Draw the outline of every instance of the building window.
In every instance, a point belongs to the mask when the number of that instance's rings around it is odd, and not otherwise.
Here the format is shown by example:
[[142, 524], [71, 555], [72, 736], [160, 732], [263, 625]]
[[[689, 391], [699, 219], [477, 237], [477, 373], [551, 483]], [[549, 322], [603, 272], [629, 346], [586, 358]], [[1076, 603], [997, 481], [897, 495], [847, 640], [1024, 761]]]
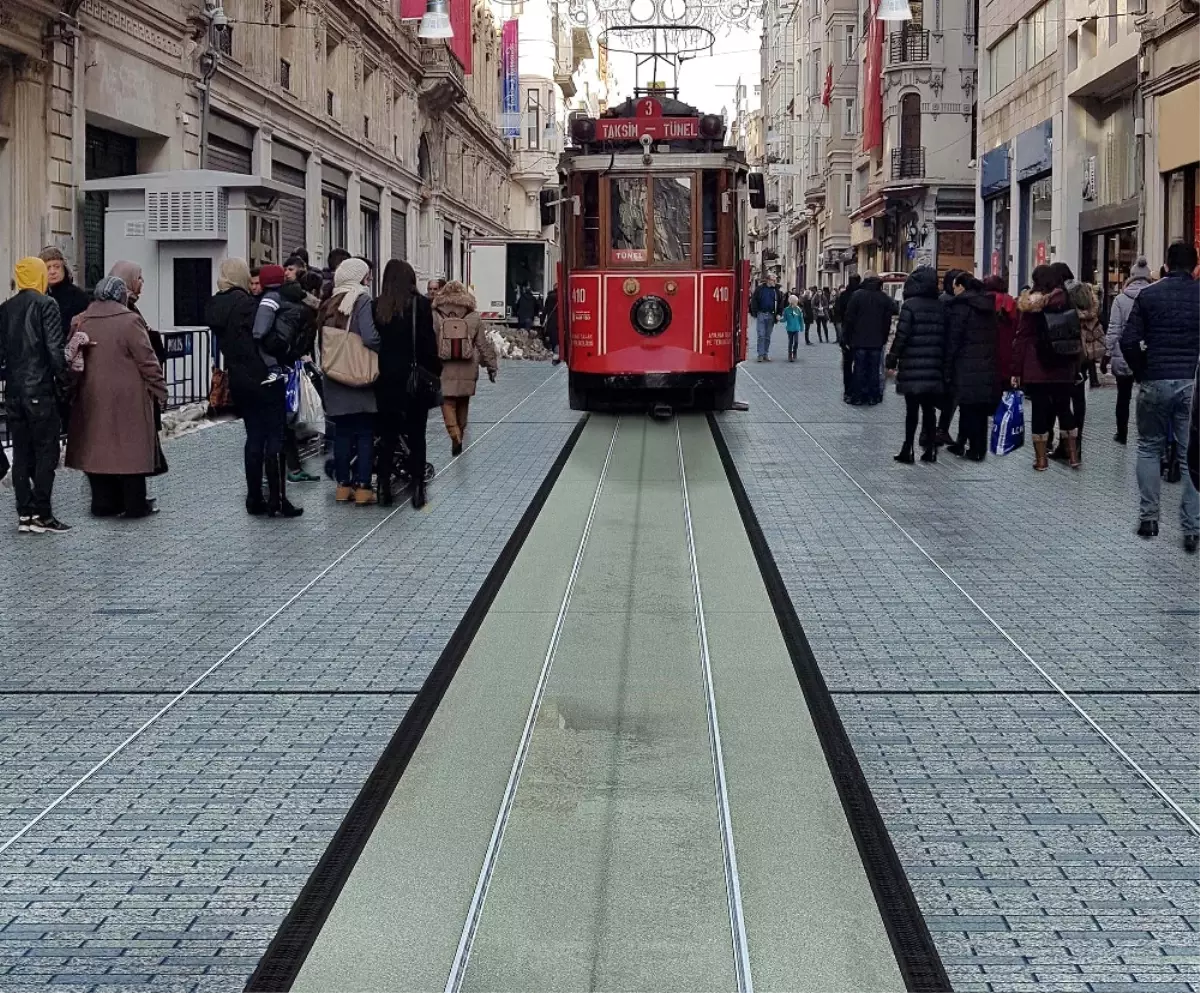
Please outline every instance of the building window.
[[229, 24], [214, 27], [214, 32], [217, 50], [223, 55], [232, 58], [233, 54], [233, 26]]
[[855, 25], [851, 24], [845, 26], [844, 40], [843, 59], [845, 63], [852, 63], [856, 61], [857, 47], [856, 41], [857, 35]]
[[541, 140], [541, 115], [540, 92], [535, 89], [530, 89], [527, 95], [527, 147], [531, 150], [536, 150], [540, 148]]
[[322, 198], [322, 229], [323, 241], [327, 252], [335, 248], [345, 248], [347, 241], [347, 217], [346, 202], [343, 197], [326, 192]]
[[378, 211], [367, 209], [361, 209], [361, 231], [360, 254], [377, 266], [379, 261], [380, 249], [380, 219]]
[[857, 106], [855, 98], [845, 98], [843, 102], [844, 107], [843, 118], [843, 136], [851, 136], [857, 134]]
[[335, 93], [331, 90], [327, 90], [326, 97], [326, 109], [327, 115], [332, 117], [335, 116], [336, 108], [336, 98]]
[[363, 120], [363, 138], [369, 141], [371, 137], [371, 120], [369, 115], [364, 115]]
[[850, 174], [843, 175], [842, 192], [842, 214], [849, 214], [852, 208], [853, 185], [853, 181]]
[[1021, 21], [1024, 34], [1024, 69], [1030, 69], [1057, 51], [1058, 13], [1058, 0], [1048, 0]]
[[1016, 30], [1011, 30], [988, 50], [989, 95], [995, 95], [1014, 81], [1016, 69]]
[[817, 48], [813, 50], [811, 62], [811, 93], [819, 95], [822, 91], [822, 78], [823, 68], [821, 60], [821, 50]]
[[279, 80], [282, 89], [290, 92], [292, 88], [292, 77], [291, 79], [292, 68], [291, 63], [286, 59], [280, 59]]

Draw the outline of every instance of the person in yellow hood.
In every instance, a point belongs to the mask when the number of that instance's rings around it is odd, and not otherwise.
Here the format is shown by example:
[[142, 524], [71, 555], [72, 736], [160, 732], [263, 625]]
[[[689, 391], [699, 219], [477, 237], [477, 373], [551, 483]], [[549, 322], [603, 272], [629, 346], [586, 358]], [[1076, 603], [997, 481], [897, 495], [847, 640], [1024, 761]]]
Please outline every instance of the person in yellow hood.
[[65, 336], [58, 304], [46, 294], [48, 282], [47, 265], [38, 257], [20, 259], [13, 272], [18, 292], [0, 307], [0, 365], [7, 368], [5, 400], [7, 421], [13, 446], [13, 482], [18, 508], [18, 530], [23, 533], [62, 533], [71, 529], [54, 518], [51, 502], [55, 472], [58, 464], [61, 427], [57, 398], [66, 373]]

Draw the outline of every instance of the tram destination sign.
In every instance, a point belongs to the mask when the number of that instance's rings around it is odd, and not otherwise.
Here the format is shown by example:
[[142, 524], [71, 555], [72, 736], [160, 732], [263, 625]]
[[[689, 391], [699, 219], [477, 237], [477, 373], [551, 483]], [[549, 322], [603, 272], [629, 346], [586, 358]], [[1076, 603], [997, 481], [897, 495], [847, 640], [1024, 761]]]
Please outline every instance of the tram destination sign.
[[695, 139], [699, 138], [699, 117], [645, 117], [639, 116], [631, 118], [601, 118], [596, 121], [597, 128], [596, 139], [600, 141], [639, 141], [643, 136], [662, 141]]

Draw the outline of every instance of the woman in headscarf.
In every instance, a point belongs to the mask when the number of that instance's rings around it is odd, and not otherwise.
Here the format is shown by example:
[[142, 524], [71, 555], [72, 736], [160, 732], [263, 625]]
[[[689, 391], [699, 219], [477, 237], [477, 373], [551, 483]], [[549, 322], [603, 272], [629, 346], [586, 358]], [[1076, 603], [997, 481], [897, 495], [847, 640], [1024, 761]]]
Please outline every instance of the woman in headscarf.
[[87, 473], [91, 486], [93, 515], [141, 518], [153, 512], [146, 499], [146, 478], [155, 472], [157, 435], [154, 420], [154, 401], [164, 402], [168, 393], [161, 367], [151, 345], [146, 324], [127, 305], [129, 290], [123, 279], [107, 276], [95, 288], [94, 301], [80, 318], [79, 329], [87, 335], [90, 345], [69, 429], [66, 465]]
[[[334, 425], [335, 476], [337, 483], [336, 500], [340, 503], [354, 502], [361, 507], [376, 504], [378, 499], [371, 485], [374, 459], [374, 432], [377, 404], [374, 384], [359, 387], [346, 385], [324, 375], [323, 380], [323, 398], [326, 416]], [[369, 264], [357, 257], [340, 262], [334, 274], [331, 297], [322, 305], [318, 324], [320, 328], [346, 329], [360, 337], [364, 346], [374, 352], [379, 352], [381, 341], [374, 320], [370, 292], [365, 284], [371, 273]]]
[[[232, 398], [245, 427], [244, 467], [247, 491], [246, 511], [253, 516], [277, 515], [290, 519], [302, 516], [303, 510], [292, 505], [286, 497], [286, 467], [282, 457], [286, 424], [286, 386], [282, 383], [267, 384], [267, 364], [252, 334], [260, 301], [250, 294], [251, 276], [249, 267], [244, 259], [232, 258], [221, 262], [218, 277], [218, 293], [211, 298], [206, 308], [205, 320], [218, 340], [228, 373]], [[263, 488], [264, 469], [266, 470], [270, 500], [264, 499]]]

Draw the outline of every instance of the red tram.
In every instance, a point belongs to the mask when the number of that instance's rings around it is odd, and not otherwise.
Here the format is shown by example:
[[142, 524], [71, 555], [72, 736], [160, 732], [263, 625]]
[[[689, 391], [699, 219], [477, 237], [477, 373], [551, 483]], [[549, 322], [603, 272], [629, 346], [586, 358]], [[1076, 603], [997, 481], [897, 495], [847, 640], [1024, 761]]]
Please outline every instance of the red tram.
[[[703, 409], [729, 409], [733, 404], [736, 367], [745, 354], [750, 268], [742, 250], [749, 170], [744, 154], [725, 145], [725, 122], [671, 98], [631, 99], [597, 119], [576, 117], [570, 124], [572, 146], [562, 155], [559, 168], [564, 191], [560, 228], [562, 234], [559, 306], [572, 409], [583, 410], [662, 404]], [[755, 184], [753, 199], [761, 197], [761, 185]]]

